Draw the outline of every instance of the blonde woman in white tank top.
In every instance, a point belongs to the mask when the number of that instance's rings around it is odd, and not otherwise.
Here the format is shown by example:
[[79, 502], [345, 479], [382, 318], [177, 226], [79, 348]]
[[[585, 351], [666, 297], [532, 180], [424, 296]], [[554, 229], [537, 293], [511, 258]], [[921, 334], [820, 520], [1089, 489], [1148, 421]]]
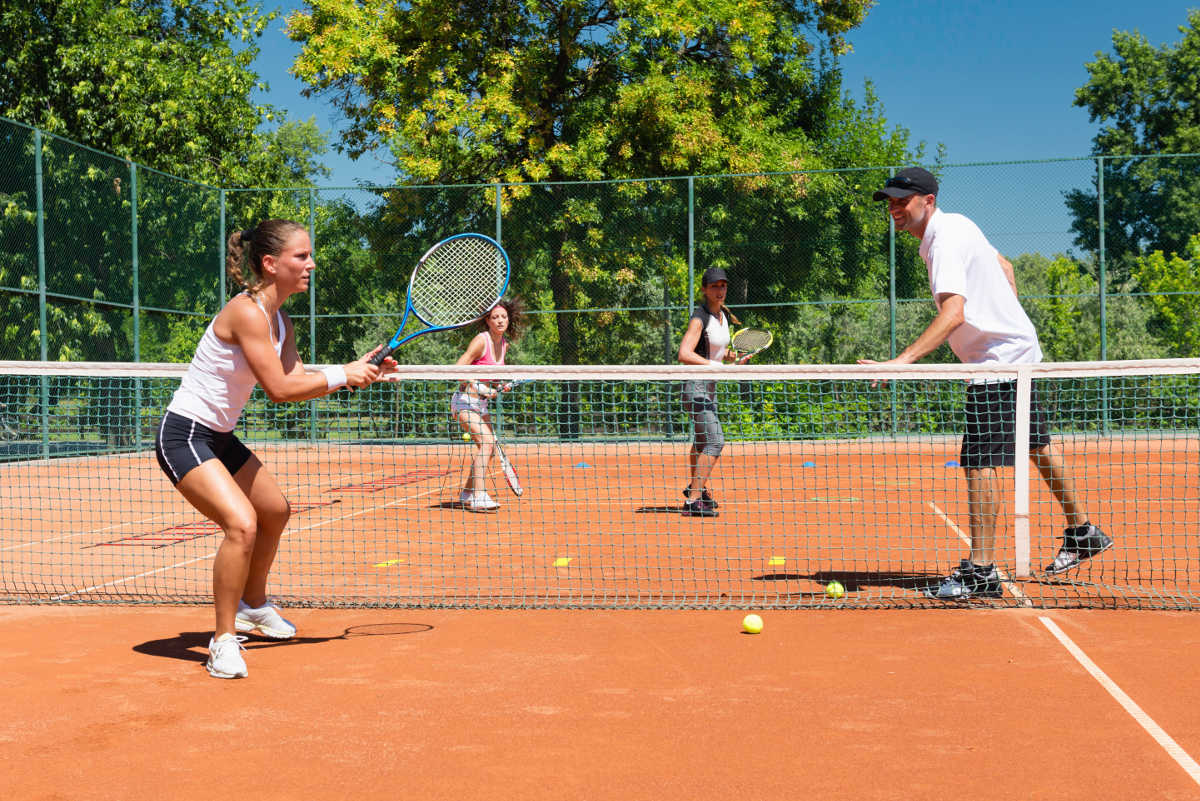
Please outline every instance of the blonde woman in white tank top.
[[274, 477], [232, 432], [255, 385], [261, 385], [272, 402], [303, 401], [325, 395], [343, 386], [364, 387], [397, 368], [390, 357], [379, 368], [366, 362], [374, 352], [350, 363], [310, 373], [299, 359], [292, 323], [281, 307], [291, 295], [307, 290], [315, 266], [309, 234], [298, 222], [268, 219], [251, 230], [235, 232], [229, 239], [227, 265], [232, 278], [246, 289], [227, 303], [207, 328], [193, 360], [160, 425], [156, 449], [161, 467], [181, 494], [199, 511], [220, 526], [224, 534], [213, 564], [215, 627], [206, 668], [214, 677], [235, 678], [247, 675], [238, 632], [251, 632], [273, 639], [287, 639], [295, 635], [295, 628], [267, 598], [267, 578], [291, 509]]

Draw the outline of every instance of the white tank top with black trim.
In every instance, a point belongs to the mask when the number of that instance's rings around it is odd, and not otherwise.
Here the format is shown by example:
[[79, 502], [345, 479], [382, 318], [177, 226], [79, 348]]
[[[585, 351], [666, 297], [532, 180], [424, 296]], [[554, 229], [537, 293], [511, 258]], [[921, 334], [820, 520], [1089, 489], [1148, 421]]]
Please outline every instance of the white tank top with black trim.
[[[233, 430], [257, 382], [240, 346], [223, 342], [214, 332], [215, 318], [207, 328], [198, 345], [193, 360], [166, 410], [194, 420], [216, 431], [228, 432]], [[281, 312], [276, 311], [278, 337], [273, 344], [277, 355], [281, 355], [284, 326]], [[270, 318], [260, 300], [251, 296], [270, 323]]]

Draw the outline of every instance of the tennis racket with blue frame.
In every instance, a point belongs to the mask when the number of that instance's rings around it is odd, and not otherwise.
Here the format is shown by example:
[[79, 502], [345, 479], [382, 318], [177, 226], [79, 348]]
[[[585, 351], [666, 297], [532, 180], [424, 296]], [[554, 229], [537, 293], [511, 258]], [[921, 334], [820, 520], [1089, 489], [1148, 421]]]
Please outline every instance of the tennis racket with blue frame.
[[[476, 233], [462, 233], [447, 238], [434, 245], [421, 258], [411, 274], [403, 319], [393, 336], [369, 362], [378, 365], [404, 343], [420, 335], [462, 327], [487, 314], [503, 296], [509, 281], [511, 267], [508, 256], [500, 244], [490, 237]], [[427, 327], [403, 336], [410, 313]]]

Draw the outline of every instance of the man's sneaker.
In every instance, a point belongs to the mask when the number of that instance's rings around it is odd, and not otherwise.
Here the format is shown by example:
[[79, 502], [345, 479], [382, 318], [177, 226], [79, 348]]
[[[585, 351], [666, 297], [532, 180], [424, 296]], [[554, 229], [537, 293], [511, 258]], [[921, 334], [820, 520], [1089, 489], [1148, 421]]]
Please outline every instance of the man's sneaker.
[[1046, 573], [1052, 575], [1063, 573], [1080, 565], [1083, 561], [1099, 554], [1113, 546], [1114, 541], [1099, 528], [1089, 523], [1082, 526], [1065, 529], [1063, 537], [1063, 544], [1051, 564], [1044, 569]]
[[476, 512], [489, 512], [500, 508], [500, 504], [490, 497], [486, 491], [478, 491], [471, 494], [470, 499], [466, 502], [466, 507], [469, 511]]
[[684, 504], [681, 514], [685, 516], [698, 517], [715, 517], [719, 515], [714, 507], [704, 500], [702, 499], [695, 501], [689, 501]]
[[267, 638], [280, 640], [289, 639], [295, 636], [296, 628], [292, 623], [281, 616], [278, 609], [269, 602], [258, 608], [249, 607], [244, 601], [239, 601], [238, 611], [235, 618], [235, 625], [238, 632], [257, 633]]
[[966, 558], [947, 577], [943, 578], [936, 589], [928, 588], [924, 593], [926, 597], [941, 600], [965, 600], [976, 597], [997, 598], [1003, 596], [999, 575], [994, 564], [986, 565], [977, 565]]
[[[706, 488], [702, 488], [701, 493], [701, 500], [708, 504], [712, 509], [716, 509], [720, 506], [712, 497]], [[682, 493], [687, 500], [689, 492], [689, 488], [683, 488]]]
[[244, 648], [241, 643], [245, 641], [245, 637], [225, 633], [218, 638], [210, 639], [209, 648], [209, 656], [205, 666], [209, 674], [214, 677], [227, 679], [247, 677], [248, 673], [246, 665], [241, 653]]
[[472, 491], [463, 489], [460, 493], [459, 500], [461, 505], [465, 507], [471, 502], [472, 495]]

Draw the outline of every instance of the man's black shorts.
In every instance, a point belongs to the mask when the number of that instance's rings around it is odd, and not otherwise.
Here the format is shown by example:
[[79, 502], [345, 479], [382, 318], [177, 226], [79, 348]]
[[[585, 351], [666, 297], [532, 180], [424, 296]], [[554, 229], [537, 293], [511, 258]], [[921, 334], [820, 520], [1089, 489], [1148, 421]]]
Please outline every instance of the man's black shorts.
[[[1015, 462], [1016, 381], [973, 384], [968, 386], [966, 405], [966, 433], [963, 439], [960, 457], [961, 467], [969, 468], [1013, 466]], [[1030, 450], [1041, 448], [1051, 443], [1044, 413], [1037, 402], [1037, 392], [1034, 386], [1031, 397], [1030, 422]]]

